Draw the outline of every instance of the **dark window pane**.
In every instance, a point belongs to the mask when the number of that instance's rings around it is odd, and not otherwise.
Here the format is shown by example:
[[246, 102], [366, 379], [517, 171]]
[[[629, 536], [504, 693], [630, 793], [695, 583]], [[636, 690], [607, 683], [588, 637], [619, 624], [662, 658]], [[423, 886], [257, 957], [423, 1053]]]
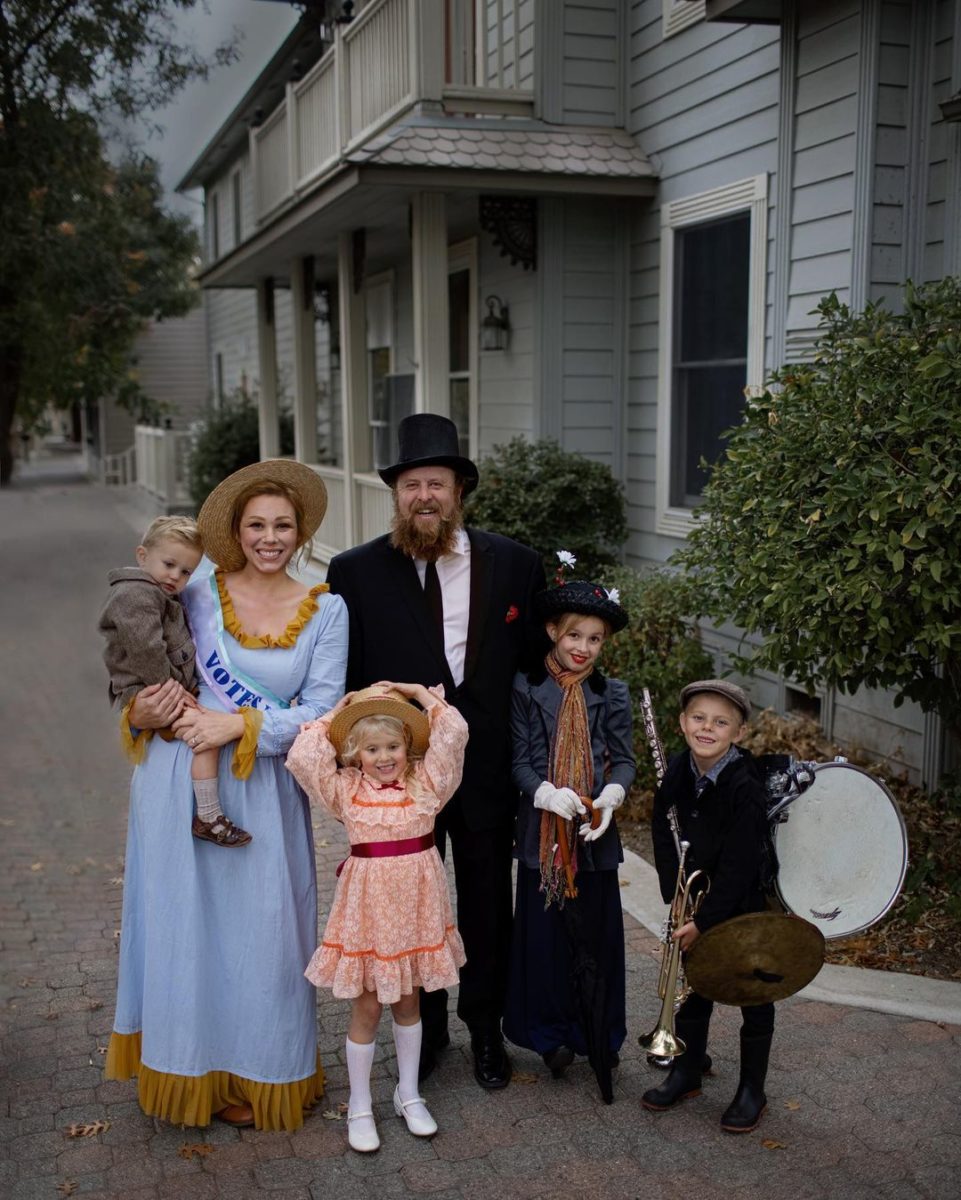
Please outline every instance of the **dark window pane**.
[[722, 449], [722, 433], [737, 423], [743, 410], [746, 379], [750, 266], [750, 214], [739, 214], [675, 232], [675, 321], [670, 504], [687, 508], [699, 503], [707, 475], [700, 465], [702, 457], [709, 465], [717, 461]]
[[745, 213], [722, 220], [677, 231], [675, 246], [678, 266], [679, 326], [678, 355], [682, 363], [700, 362], [745, 357], [747, 343], [748, 273], [750, 250], [750, 215]]
[[470, 397], [470, 378], [450, 379], [450, 417], [458, 429], [459, 453], [465, 457], [469, 457]]
[[470, 271], [466, 269], [449, 274], [449, 344], [450, 364], [449, 369], [451, 373], [467, 371], [469, 367], [469, 359]]
[[671, 500], [671, 504], [687, 507], [695, 505], [702, 494], [707, 475], [700, 465], [701, 458], [713, 465], [721, 453], [723, 432], [739, 422], [743, 411], [746, 370], [744, 365], [723, 365], [677, 370], [674, 412], [675, 425], [673, 442], [675, 466]]

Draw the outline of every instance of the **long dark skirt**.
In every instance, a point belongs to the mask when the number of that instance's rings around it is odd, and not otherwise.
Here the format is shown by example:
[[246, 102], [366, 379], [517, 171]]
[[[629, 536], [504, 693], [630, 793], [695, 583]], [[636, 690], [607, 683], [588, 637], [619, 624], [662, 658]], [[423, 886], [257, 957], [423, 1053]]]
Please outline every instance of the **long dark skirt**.
[[[516, 902], [511, 955], [511, 970], [503, 1028], [505, 1036], [515, 1044], [543, 1054], [564, 1045], [583, 1055], [587, 1050], [572, 985], [571, 950], [564, 919], [556, 904], [545, 910], [538, 871], [518, 864]], [[576, 904], [582, 909], [583, 925], [591, 935], [591, 948], [603, 972], [607, 987], [606, 1022], [609, 1033], [609, 1049], [618, 1052], [626, 1036], [625, 987], [625, 953], [621, 897], [616, 870], [578, 872]]]

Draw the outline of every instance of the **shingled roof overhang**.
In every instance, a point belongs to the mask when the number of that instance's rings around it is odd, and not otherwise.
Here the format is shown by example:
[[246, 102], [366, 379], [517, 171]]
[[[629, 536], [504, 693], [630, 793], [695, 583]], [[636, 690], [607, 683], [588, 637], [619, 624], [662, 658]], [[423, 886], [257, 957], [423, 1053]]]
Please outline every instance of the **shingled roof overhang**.
[[656, 178], [653, 168], [631, 137], [621, 130], [547, 126], [540, 122], [488, 119], [452, 121], [414, 118], [392, 127], [349, 156], [311, 188], [290, 200], [250, 238], [200, 275], [204, 287], [249, 287], [265, 276], [274, 276], [293, 259], [309, 254], [333, 263], [338, 235], [364, 225], [382, 223], [393, 209], [398, 226], [406, 228], [406, 206], [413, 194], [420, 191], [535, 196], [592, 196], [614, 198], [646, 198], [655, 194]]

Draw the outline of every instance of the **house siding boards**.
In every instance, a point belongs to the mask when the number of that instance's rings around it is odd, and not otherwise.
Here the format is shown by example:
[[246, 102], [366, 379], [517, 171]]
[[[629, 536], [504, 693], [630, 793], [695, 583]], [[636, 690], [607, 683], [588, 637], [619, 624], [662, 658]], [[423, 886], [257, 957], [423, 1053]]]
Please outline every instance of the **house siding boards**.
[[480, 351], [478, 361], [478, 456], [482, 457], [491, 453], [495, 446], [503, 444], [518, 436], [530, 437], [534, 435], [534, 375], [535, 341], [534, 318], [536, 299], [537, 273], [524, 270], [502, 255], [489, 236], [482, 233], [478, 243], [478, 271], [480, 283], [480, 311], [486, 314], [485, 297], [495, 293], [508, 306], [511, 326], [510, 342], [506, 351]]
[[562, 38], [561, 121], [566, 124], [596, 126], [615, 126], [622, 123], [622, 103], [621, 24], [623, 7], [620, 0], [578, 0], [564, 5]]
[[[170, 406], [170, 416], [175, 427], [183, 428], [203, 415], [208, 397], [208, 383], [205, 365], [206, 319], [202, 308], [198, 307], [183, 318], [152, 322], [137, 338], [134, 351], [134, 367], [140, 386], [150, 398]], [[111, 446], [108, 452], [128, 447], [133, 440], [132, 427], [128, 430], [124, 446]]]
[[628, 110], [627, 126], [646, 155], [656, 163], [659, 177], [659, 203], [634, 205], [629, 250], [629, 317], [626, 339], [627, 404], [625, 465], [630, 533], [625, 551], [629, 563], [662, 562], [679, 546], [677, 539], [653, 533], [655, 505], [660, 270], [661, 204], [766, 172], [773, 177], [777, 167], [779, 36], [778, 27], [696, 24], [665, 40], [662, 33], [662, 0], [645, 0], [632, 4], [629, 16]]

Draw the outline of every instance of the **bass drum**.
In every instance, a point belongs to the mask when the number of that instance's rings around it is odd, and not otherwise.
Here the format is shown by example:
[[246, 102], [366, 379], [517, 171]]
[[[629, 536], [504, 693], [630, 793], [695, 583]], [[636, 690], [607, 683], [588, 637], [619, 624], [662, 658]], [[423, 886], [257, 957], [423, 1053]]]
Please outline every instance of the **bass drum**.
[[891, 909], [901, 890], [907, 867], [907, 836], [899, 807], [887, 787], [864, 771], [849, 764], [832, 762], [814, 766], [815, 781], [785, 808], [771, 829], [779, 863], [777, 893], [786, 910], [814, 924], [830, 940], [848, 937], [871, 927]]

